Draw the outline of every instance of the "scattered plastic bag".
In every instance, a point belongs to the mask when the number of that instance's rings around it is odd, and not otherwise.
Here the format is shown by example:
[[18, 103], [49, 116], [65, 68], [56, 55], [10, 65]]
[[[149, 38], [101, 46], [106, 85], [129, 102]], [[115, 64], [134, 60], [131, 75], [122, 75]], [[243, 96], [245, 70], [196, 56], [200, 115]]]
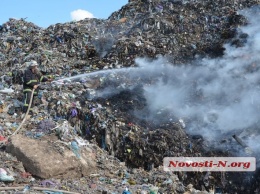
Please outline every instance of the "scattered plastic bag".
[[76, 156], [78, 158], [80, 158], [80, 152], [79, 154], [80, 149], [77, 142], [76, 141], [72, 141], [71, 144], [71, 148], [73, 152]]
[[15, 180], [13, 176], [9, 175], [8, 176], [6, 170], [2, 169], [4, 168], [0, 168], [0, 181], [7, 182], [11, 181], [9, 182], [11, 182]]
[[10, 88], [5, 88], [2, 90], [0, 90], [0, 93], [10, 94], [14, 92], [14, 90]]
[[126, 187], [122, 194], [131, 194], [131, 193], [127, 187]]

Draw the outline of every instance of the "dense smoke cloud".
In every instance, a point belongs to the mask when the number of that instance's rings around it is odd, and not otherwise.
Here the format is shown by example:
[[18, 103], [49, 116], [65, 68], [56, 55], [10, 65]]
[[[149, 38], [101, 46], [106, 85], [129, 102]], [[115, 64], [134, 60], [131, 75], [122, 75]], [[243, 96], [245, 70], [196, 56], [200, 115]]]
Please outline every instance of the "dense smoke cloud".
[[[160, 59], [151, 63], [147, 63], [145, 59], [139, 59], [135, 61], [140, 67], [149, 68], [150, 74], [154, 71], [162, 75], [155, 84], [152, 84], [145, 87], [145, 93], [149, 106], [150, 112], [155, 114], [154, 116], [158, 117], [158, 113], [162, 110], [170, 111], [175, 118], [183, 118], [187, 121], [191, 121], [186, 129], [191, 133], [198, 133], [211, 140], [215, 140], [229, 131], [233, 131], [244, 129], [256, 125], [259, 120], [260, 100], [260, 88], [259, 65], [260, 59], [259, 55], [260, 51], [260, 24], [256, 21], [259, 16], [259, 6], [250, 10], [245, 10], [240, 12], [250, 20], [248, 25], [239, 29], [238, 36], [242, 34], [248, 34], [247, 40], [243, 47], [234, 47], [229, 44], [225, 45], [225, 53], [222, 58], [214, 59], [204, 59], [191, 65], [176, 66], [167, 63], [166, 59]], [[252, 146], [256, 146], [255, 142], [248, 141], [247, 143]], [[250, 139], [255, 140], [255, 136]]]
[[144, 89], [144, 94], [148, 106], [144, 113], [139, 111], [137, 115], [143, 119], [148, 119], [159, 122], [184, 120], [186, 124], [186, 129], [189, 134], [200, 134], [210, 141], [219, 141], [228, 135], [231, 138], [233, 133], [246, 137], [245, 142], [254, 150], [258, 150], [258, 134], [250, 135], [254, 132], [241, 133], [243, 130], [256, 127], [259, 121], [260, 99], [260, 79], [259, 75], [260, 49], [260, 24], [257, 20], [259, 17], [259, 6], [249, 10], [245, 10], [240, 13], [248, 19], [248, 25], [238, 28], [237, 39], [243, 42], [243, 47], [237, 47], [232, 44], [226, 44], [224, 56], [214, 59], [206, 58], [195, 61], [190, 64], [176, 65], [168, 63], [167, 58], [162, 57], [152, 61], [149, 59], [136, 59], [137, 68], [127, 68], [115, 70], [108, 70], [87, 74], [88, 77], [94, 76], [103, 77], [107, 85], [97, 91], [95, 95], [98, 97], [107, 97], [112, 96], [126, 89], [133, 89], [137, 84], [142, 84]]

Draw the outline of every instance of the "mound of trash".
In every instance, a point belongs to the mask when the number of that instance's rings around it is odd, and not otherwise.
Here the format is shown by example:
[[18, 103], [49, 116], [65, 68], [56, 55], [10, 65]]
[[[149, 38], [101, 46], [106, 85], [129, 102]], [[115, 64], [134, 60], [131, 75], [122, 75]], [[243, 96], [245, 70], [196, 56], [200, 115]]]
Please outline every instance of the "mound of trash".
[[[0, 26], [0, 64], [1, 70], [0, 95], [0, 191], [6, 192], [13, 191], [55, 193], [186, 193], [259, 193], [259, 168], [254, 172], [166, 172], [163, 168], [163, 158], [168, 157], [224, 157], [240, 155], [258, 157], [247, 140], [258, 136], [258, 122], [254, 123], [247, 128], [234, 129], [222, 134], [221, 139], [215, 141], [207, 137], [202, 129], [207, 128], [215, 133], [215, 124], [220, 115], [212, 111], [203, 118], [201, 104], [212, 106], [215, 99], [220, 106], [230, 101], [226, 96], [223, 85], [221, 95], [214, 97], [205, 96], [203, 89], [197, 86], [202, 82], [210, 82], [221, 75], [213, 73], [217, 65], [212, 63], [202, 80], [203, 72], [199, 73], [189, 67], [205, 59], [220, 59], [225, 53], [227, 43], [235, 48], [242, 48], [247, 43], [249, 35], [238, 27], [250, 24], [249, 19], [239, 13], [242, 9], [259, 7], [259, 0], [246, 1], [242, 0], [233, 1], [213, 0], [200, 1], [168, 0], [130, 0], [128, 3], [105, 20], [97, 19], [87, 19], [75, 22], [59, 23], [44, 29], [23, 19], [11, 19]], [[32, 59], [38, 62], [40, 73], [55, 80], [50, 83], [42, 83], [34, 102], [33, 115], [28, 117], [18, 134], [14, 135], [23, 119], [22, 111], [23, 101], [23, 73]], [[250, 76], [258, 72], [259, 58], [255, 58], [246, 70], [228, 69], [235, 81], [248, 80], [253, 85], [258, 82]], [[185, 110], [195, 105], [198, 117], [180, 117], [169, 110], [174, 106]], [[172, 97], [165, 87], [168, 83], [173, 86], [180, 85], [184, 87], [176, 91]], [[259, 91], [253, 87], [254, 92], [250, 98], [252, 106], [259, 105], [255, 97]], [[147, 94], [154, 95], [165, 89], [164, 97], [156, 99], [147, 98]], [[184, 93], [185, 99], [176, 102], [165, 99], [177, 96], [181, 99]], [[248, 59], [251, 57], [233, 55], [233, 60]], [[169, 64], [176, 67], [175, 74], [169, 74]], [[241, 99], [232, 95], [232, 100], [238, 104]], [[243, 92], [246, 85], [241, 84], [239, 90]], [[158, 101], [166, 101], [161, 108]], [[139, 59], [145, 58], [146, 67]], [[157, 85], [160, 89], [148, 90]], [[154, 66], [155, 61], [163, 66]], [[197, 80], [192, 79], [194, 73]], [[215, 144], [221, 145], [216, 149]], [[248, 116], [253, 115], [248, 111]]]

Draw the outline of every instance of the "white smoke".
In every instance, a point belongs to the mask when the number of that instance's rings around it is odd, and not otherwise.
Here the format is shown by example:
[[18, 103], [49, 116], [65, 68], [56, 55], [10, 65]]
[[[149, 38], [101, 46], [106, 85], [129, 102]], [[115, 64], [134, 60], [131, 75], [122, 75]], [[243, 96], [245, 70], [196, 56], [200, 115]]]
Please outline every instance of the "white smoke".
[[[173, 121], [182, 118], [186, 123], [188, 133], [200, 134], [210, 141], [220, 141], [227, 133], [231, 138], [234, 133], [241, 133], [241, 131], [258, 125], [260, 120], [259, 114], [260, 108], [260, 54], [260, 39], [259, 6], [250, 10], [245, 10], [240, 13], [248, 19], [249, 24], [238, 29], [238, 36], [247, 34], [243, 47], [237, 47], [230, 44], [224, 45], [225, 52], [223, 57], [215, 59], [204, 58], [191, 64], [178, 65], [170, 64], [164, 57], [154, 61], [147, 59], [136, 59], [136, 63], [140, 68], [122, 69], [114, 70], [103, 72], [106, 79], [116, 80], [120, 84], [113, 84], [96, 94], [99, 96], [106, 96], [115, 94], [128, 87], [126, 78], [130, 80], [129, 83], [141, 83], [144, 85], [145, 96], [147, 101], [148, 108], [151, 115], [145, 115], [145, 118], [159, 119]], [[247, 137], [246, 142], [254, 151], [260, 150], [258, 144], [259, 134], [252, 131], [239, 135], [242, 137]], [[167, 117], [162, 113], [167, 111]], [[119, 80], [121, 74], [123, 79]], [[94, 74], [101, 74], [99, 71]], [[144, 117], [143, 113], [139, 114]], [[145, 82], [142, 82], [142, 77]]]
[[[169, 111], [177, 118], [185, 118], [192, 121], [187, 129], [191, 133], [198, 133], [211, 140], [216, 140], [222, 135], [230, 131], [240, 130], [251, 127], [259, 122], [260, 100], [260, 53], [260, 39], [259, 6], [258, 11], [250, 12], [253, 10], [245, 10], [240, 13], [249, 19], [249, 24], [239, 29], [240, 34], [244, 33], [248, 34], [247, 41], [243, 47], [236, 47], [229, 44], [225, 45], [225, 55], [220, 59], [205, 59], [201, 60], [199, 65], [191, 64], [187, 65], [177, 66], [167, 63], [166, 59], [160, 59], [151, 63], [144, 59], [137, 59], [136, 63], [148, 73], [161, 75], [156, 83], [145, 86], [145, 93], [149, 106], [150, 112], [157, 113], [161, 110], [165, 110]], [[247, 142], [250, 146], [259, 145], [252, 141], [256, 139], [252, 136]]]

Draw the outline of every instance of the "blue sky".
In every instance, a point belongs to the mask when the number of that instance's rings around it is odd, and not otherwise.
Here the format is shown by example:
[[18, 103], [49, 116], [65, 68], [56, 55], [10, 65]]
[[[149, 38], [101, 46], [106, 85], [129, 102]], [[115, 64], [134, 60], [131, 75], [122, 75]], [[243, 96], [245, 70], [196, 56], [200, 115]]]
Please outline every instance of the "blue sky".
[[6, 22], [11, 18], [19, 19], [27, 17], [26, 21], [31, 22], [40, 27], [46, 28], [51, 25], [58, 23], [63, 23], [82, 19], [86, 17], [92, 17], [105, 19], [109, 17], [114, 11], [118, 11], [120, 8], [128, 3], [128, 0], [0, 0], [0, 25]]

